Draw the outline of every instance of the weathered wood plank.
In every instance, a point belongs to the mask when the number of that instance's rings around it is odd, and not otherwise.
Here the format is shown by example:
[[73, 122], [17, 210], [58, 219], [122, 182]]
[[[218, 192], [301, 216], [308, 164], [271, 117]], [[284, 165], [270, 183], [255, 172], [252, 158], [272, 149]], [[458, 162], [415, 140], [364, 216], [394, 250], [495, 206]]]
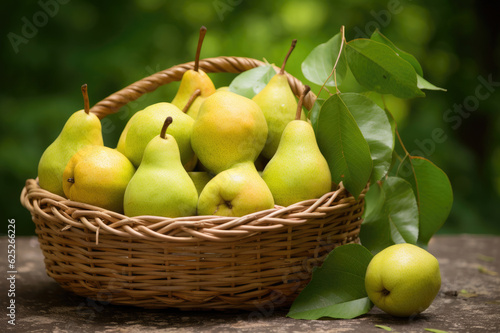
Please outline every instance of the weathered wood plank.
[[[253, 312], [220, 312], [216, 311], [192, 312], [173, 310], [148, 310], [132, 307], [116, 306], [100, 303], [74, 295], [63, 290], [45, 274], [43, 259], [35, 237], [16, 237], [17, 271], [15, 283], [16, 327], [7, 324], [8, 317], [2, 316], [0, 328], [24, 332], [142, 332], [156, 330], [163, 332], [303, 332], [384, 332], [374, 325], [386, 325], [399, 332], [424, 332], [424, 328], [431, 328], [454, 332], [500, 332], [500, 237], [461, 235], [457, 236], [439, 236], [432, 239], [429, 249], [439, 260], [442, 274], [442, 288], [437, 298], [428, 310], [414, 318], [402, 319], [394, 318], [375, 308], [368, 314], [352, 320], [327, 320], [305, 321], [285, 318], [286, 310], [264, 309]], [[6, 294], [9, 287], [9, 281], [5, 278], [0, 281], [2, 293], [2, 308], [5, 314], [9, 299]], [[0, 266], [3, 273], [8, 271], [6, 258], [7, 238], [1, 237], [0, 244], [3, 253]], [[489, 276], [488, 272], [497, 272]]]

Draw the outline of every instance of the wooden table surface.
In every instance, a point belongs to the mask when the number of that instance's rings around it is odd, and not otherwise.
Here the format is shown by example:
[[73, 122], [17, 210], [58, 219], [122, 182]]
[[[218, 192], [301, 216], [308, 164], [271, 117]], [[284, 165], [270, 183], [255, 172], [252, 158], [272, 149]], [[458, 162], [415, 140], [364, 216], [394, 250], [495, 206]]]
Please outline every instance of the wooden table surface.
[[[500, 332], [500, 236], [457, 235], [453, 236], [437, 236], [431, 240], [429, 251], [439, 259], [442, 278], [442, 286], [439, 294], [429, 309], [415, 317], [402, 319], [391, 317], [375, 307], [366, 315], [350, 320], [296, 320], [285, 317], [287, 310], [265, 309], [252, 312], [229, 312], [209, 311], [191, 312], [172, 309], [154, 310], [104, 304], [78, 296], [64, 290], [53, 280], [46, 275], [42, 255], [36, 237], [16, 237], [16, 248], [15, 298], [7, 295], [10, 286], [7, 258], [7, 236], [0, 237], [1, 258], [0, 267], [5, 276], [0, 283], [3, 315], [0, 320], [0, 332], [10, 331], [29, 332], [141, 332], [157, 331], [164, 332], [351, 332], [386, 332], [374, 325], [387, 326], [398, 332], [425, 332], [425, 328], [442, 330], [450, 332]], [[16, 299], [15, 327], [9, 324], [8, 309], [10, 299]]]

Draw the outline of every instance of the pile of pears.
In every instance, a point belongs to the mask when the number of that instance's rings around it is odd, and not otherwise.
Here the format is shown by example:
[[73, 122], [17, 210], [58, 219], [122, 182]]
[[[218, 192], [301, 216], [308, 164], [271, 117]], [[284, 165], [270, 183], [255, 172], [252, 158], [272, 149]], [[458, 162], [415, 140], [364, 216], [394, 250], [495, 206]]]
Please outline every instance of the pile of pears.
[[300, 201], [318, 198], [332, 190], [331, 175], [328, 164], [318, 148], [313, 128], [302, 112], [302, 103], [309, 90], [307, 85], [297, 101], [290, 87], [284, 69], [287, 60], [296, 44], [294, 40], [280, 70], [259, 93], [251, 99], [232, 92], [226, 87], [216, 89], [210, 78], [199, 66], [199, 56], [206, 28], [202, 26], [193, 68], [184, 73], [177, 93], [171, 103], [160, 102], [135, 113], [129, 120], [122, 132], [116, 148], [104, 147], [100, 119], [90, 111], [86, 84], [82, 86], [84, 109], [76, 112], [69, 118], [58, 137], [44, 152], [38, 165], [38, 182], [41, 188], [74, 201], [82, 202], [129, 216], [160, 216], [172, 218], [199, 215], [242, 216], [280, 206], [288, 206]]

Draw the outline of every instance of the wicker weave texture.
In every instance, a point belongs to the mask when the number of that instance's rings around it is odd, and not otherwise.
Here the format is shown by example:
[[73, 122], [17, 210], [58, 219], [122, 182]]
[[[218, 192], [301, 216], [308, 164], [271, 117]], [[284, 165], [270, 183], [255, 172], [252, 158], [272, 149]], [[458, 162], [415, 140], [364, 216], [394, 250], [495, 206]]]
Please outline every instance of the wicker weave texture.
[[[364, 191], [356, 201], [341, 184], [320, 198], [303, 201], [287, 207], [276, 206], [272, 209], [240, 217], [196, 216], [169, 218], [153, 216], [129, 217], [94, 206], [72, 201], [41, 189], [35, 179], [28, 179], [21, 195], [21, 202], [31, 213], [44, 257], [47, 274], [53, 278], [64, 288], [82, 296], [115, 304], [132, 305], [147, 308], [212, 309], [242, 309], [253, 310], [263, 306], [281, 307], [289, 305], [310, 279], [312, 268], [321, 264], [327, 254], [336, 246], [357, 241], [364, 207]], [[164, 70], [134, 83], [99, 102], [90, 110], [102, 118], [117, 111], [120, 107], [161, 86], [181, 79], [184, 72], [193, 67], [191, 62]], [[220, 57], [200, 60], [200, 67], [207, 72], [228, 72], [237, 73], [264, 64], [256, 59], [233, 57]], [[299, 80], [287, 74], [293, 92], [299, 96], [304, 86]], [[310, 92], [305, 99], [305, 106], [310, 109], [316, 97]]]
[[187, 309], [201, 308], [222, 309], [230, 308], [254, 309], [270, 302], [276, 307], [288, 305], [309, 280], [312, 267], [319, 265], [330, 250], [342, 244], [357, 241], [363, 208], [363, 197], [357, 202], [341, 187], [317, 200], [309, 200], [284, 208], [279, 207], [240, 218], [221, 218], [213, 216], [196, 216], [180, 219], [152, 217], [131, 218], [57, 196], [40, 188], [34, 179], [29, 179], [20, 198], [24, 206], [32, 212], [48, 275], [55, 279], [62, 287], [79, 295], [116, 304], [134, 305], [149, 308], [173, 307]]

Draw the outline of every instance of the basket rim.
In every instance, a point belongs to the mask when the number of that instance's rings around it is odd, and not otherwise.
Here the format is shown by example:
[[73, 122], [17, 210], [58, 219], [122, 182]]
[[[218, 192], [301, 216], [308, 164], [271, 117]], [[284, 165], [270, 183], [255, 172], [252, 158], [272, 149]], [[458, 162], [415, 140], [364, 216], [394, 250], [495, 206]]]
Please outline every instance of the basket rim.
[[356, 200], [345, 188], [341, 182], [336, 189], [324, 194], [321, 198], [298, 202], [287, 207], [277, 206], [271, 209], [260, 211], [240, 217], [224, 217], [212, 215], [172, 218], [156, 216], [143, 216], [131, 217], [99, 207], [79, 202], [73, 201], [43, 189], [39, 186], [36, 179], [28, 179], [21, 193], [20, 199], [23, 206], [34, 216], [39, 216], [46, 220], [62, 225], [61, 232], [71, 230], [89, 230], [96, 233], [96, 244], [100, 235], [113, 235], [122, 237], [182, 242], [211, 241], [233, 241], [263, 232], [284, 229], [305, 224], [314, 219], [322, 219], [333, 214], [352, 214], [353, 208], [364, 205], [364, 198], [368, 185]]
[[[117, 112], [123, 106], [147, 93], [152, 92], [161, 86], [176, 81], [181, 81], [183, 73], [190, 69], [194, 68], [194, 61], [178, 64], [143, 78], [110, 95], [97, 103], [90, 108], [90, 112], [94, 113], [101, 119], [109, 115]], [[265, 65], [269, 63], [252, 58], [235, 56], [219, 56], [199, 60], [199, 68], [207, 73], [240, 73], [259, 66]], [[291, 89], [294, 94], [299, 97], [305, 86], [298, 78], [285, 71]], [[303, 104], [306, 109], [310, 110], [313, 106], [317, 97], [311, 90], [305, 97]], [[271, 64], [278, 73], [280, 68], [273, 64]]]

